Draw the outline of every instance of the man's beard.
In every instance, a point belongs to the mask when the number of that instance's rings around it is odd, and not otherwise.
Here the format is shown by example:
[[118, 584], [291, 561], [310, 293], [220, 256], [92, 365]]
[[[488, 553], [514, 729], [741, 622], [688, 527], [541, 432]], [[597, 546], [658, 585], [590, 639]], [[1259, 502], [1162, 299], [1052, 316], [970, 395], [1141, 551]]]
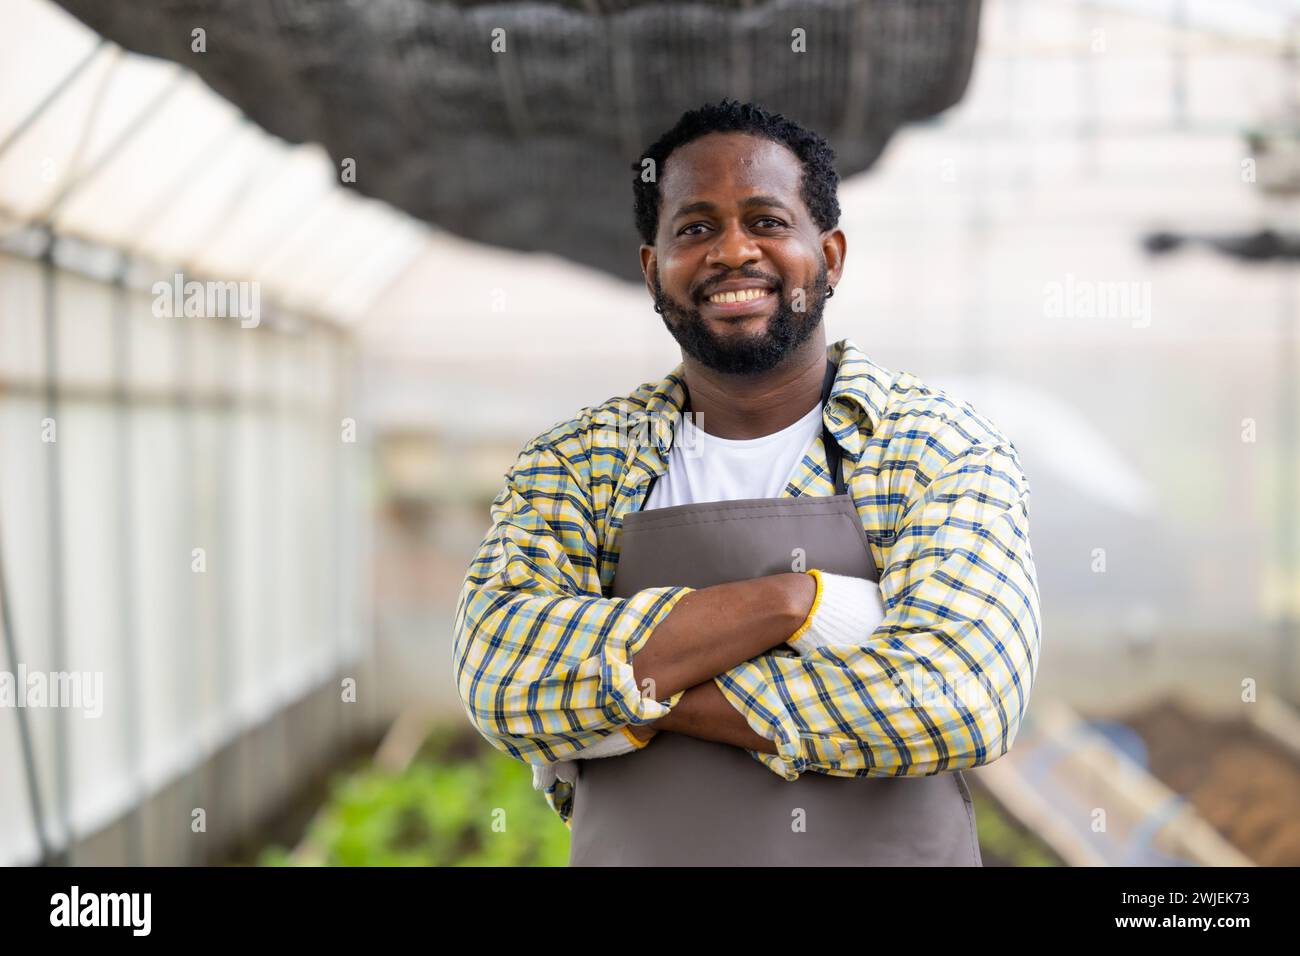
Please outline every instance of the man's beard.
[[786, 300], [781, 289], [774, 290], [779, 301], [763, 332], [757, 335], [717, 336], [709, 329], [698, 308], [685, 309], [664, 294], [656, 271], [654, 279], [655, 303], [661, 310], [663, 322], [685, 353], [704, 366], [722, 373], [745, 375], [762, 373], [774, 368], [809, 338], [822, 319], [827, 287], [827, 271], [824, 259], [818, 273], [814, 289], [805, 291], [805, 311], [797, 313]]

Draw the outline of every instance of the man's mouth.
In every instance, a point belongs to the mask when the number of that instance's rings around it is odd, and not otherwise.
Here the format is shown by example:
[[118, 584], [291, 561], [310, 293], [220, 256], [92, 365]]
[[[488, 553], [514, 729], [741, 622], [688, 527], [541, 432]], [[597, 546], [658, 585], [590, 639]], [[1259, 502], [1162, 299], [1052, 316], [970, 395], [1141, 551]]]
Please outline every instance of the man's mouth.
[[714, 284], [712, 292], [701, 299], [701, 306], [705, 314], [717, 320], [730, 320], [768, 314], [779, 300], [778, 284], [759, 276], [747, 276], [727, 279]]
[[741, 290], [717, 292], [707, 297], [705, 301], [715, 305], [751, 302], [771, 296], [774, 292], [769, 288], [750, 288]]

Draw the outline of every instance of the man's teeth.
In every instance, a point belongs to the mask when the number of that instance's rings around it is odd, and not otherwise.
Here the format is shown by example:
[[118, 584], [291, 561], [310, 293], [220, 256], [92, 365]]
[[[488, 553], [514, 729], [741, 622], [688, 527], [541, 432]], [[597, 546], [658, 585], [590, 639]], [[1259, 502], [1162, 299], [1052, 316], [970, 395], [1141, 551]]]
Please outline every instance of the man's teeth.
[[708, 301], [715, 303], [731, 303], [749, 301], [769, 294], [769, 290], [763, 289], [747, 289], [738, 291], [716, 293], [708, 297]]

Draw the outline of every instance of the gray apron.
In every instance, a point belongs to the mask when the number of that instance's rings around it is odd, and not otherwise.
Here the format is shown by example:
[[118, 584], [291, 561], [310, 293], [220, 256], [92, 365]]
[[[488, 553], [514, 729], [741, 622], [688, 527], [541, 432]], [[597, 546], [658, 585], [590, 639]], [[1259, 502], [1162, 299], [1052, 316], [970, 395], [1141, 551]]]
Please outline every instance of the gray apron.
[[[620, 756], [578, 761], [572, 816], [570, 866], [666, 865], [919, 865], [982, 866], [969, 787], [959, 772], [897, 777], [837, 777], [806, 769], [795, 782], [783, 779], [741, 748], [661, 730], [642, 749]], [[835, 495], [706, 502], [628, 513], [623, 521], [619, 559], [611, 596], [626, 597], [646, 588], [673, 585], [699, 588], [792, 570], [792, 549], [803, 548], [808, 568], [879, 580], [866, 535], [840, 471], [840, 447], [824, 425], [823, 436], [835, 482]], [[834, 379], [835, 367], [829, 360], [822, 398], [824, 406]]]

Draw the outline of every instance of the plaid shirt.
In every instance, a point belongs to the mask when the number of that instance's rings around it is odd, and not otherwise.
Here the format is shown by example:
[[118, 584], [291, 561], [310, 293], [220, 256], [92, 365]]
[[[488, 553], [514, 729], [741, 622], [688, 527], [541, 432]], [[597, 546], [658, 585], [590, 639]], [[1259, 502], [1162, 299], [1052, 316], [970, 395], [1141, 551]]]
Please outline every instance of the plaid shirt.
[[[856, 645], [835, 645], [802, 657], [785, 645], [737, 665], [713, 679], [756, 732], [776, 743], [779, 754], [749, 753], [790, 781], [809, 770], [836, 776], [919, 776], [989, 763], [1009, 750], [1025, 712], [1040, 650], [1039, 593], [1028, 533], [1029, 486], [1013, 444], [974, 409], [904, 373], [890, 373], [844, 338], [826, 351], [839, 368], [824, 417], [850, 468], [849, 485], [879, 573], [885, 618]], [[682, 694], [663, 702], [641, 697], [630, 660], [689, 587], [652, 587], [623, 600], [607, 596], [617, 567], [622, 516], [640, 508], [651, 474], [663, 474], [684, 401], [682, 365], [665, 378], [589, 409], [541, 434], [522, 449], [491, 509], [492, 525], [468, 571], [454, 618], [453, 666], [461, 696], [474, 725], [498, 749], [532, 765], [563, 761], [625, 725], [646, 723], [666, 714]], [[829, 495], [834, 492], [820, 435], [798, 465], [782, 496]], [[549, 804], [569, 825], [573, 786], [558, 778], [544, 791]]]

